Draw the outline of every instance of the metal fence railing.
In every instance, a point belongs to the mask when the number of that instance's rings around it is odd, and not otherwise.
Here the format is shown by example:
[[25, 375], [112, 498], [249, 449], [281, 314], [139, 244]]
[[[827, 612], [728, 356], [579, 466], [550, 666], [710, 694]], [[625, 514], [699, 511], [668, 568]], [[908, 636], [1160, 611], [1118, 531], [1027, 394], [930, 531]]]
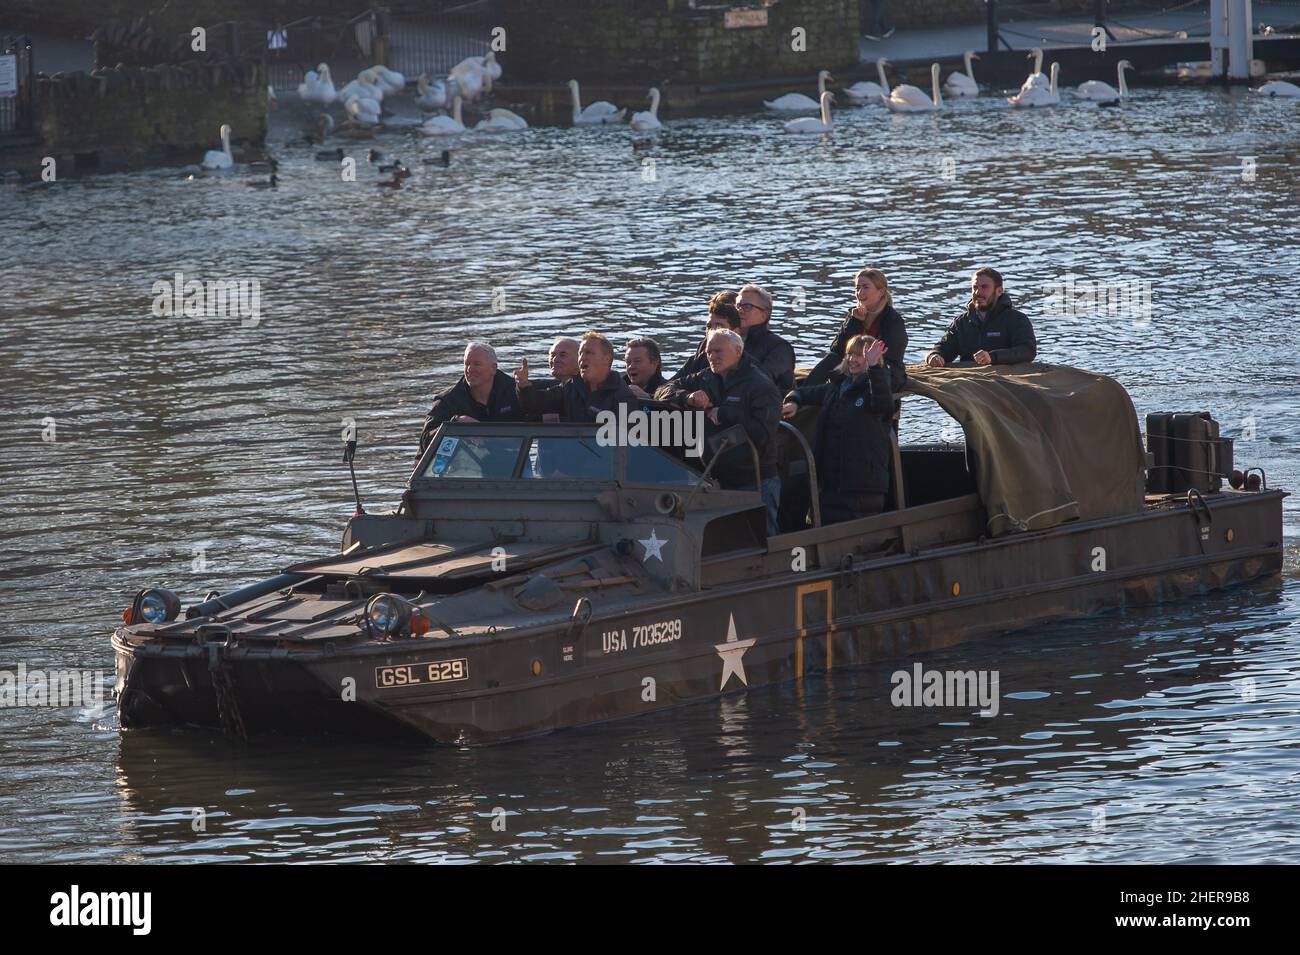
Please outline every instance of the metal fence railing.
[[32, 43], [28, 37], [0, 37], [0, 137], [30, 135], [34, 130], [35, 120], [33, 106], [34, 72]]

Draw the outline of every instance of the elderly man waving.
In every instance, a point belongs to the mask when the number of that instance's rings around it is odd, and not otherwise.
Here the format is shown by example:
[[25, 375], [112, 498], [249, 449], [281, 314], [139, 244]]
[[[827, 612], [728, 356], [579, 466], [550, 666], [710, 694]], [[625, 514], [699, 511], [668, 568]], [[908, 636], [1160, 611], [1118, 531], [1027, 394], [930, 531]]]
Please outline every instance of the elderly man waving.
[[[725, 328], [709, 332], [705, 350], [709, 370], [671, 381], [660, 393], [668, 402], [706, 411], [706, 436], [736, 425], [741, 426], [758, 452], [760, 489], [767, 511], [768, 535], [779, 533], [777, 521], [780, 481], [776, 468], [776, 433], [781, 417], [781, 394], [771, 379], [745, 351], [745, 341], [735, 332]], [[747, 445], [725, 450], [713, 465], [712, 473], [724, 488], [754, 490], [753, 458]]]

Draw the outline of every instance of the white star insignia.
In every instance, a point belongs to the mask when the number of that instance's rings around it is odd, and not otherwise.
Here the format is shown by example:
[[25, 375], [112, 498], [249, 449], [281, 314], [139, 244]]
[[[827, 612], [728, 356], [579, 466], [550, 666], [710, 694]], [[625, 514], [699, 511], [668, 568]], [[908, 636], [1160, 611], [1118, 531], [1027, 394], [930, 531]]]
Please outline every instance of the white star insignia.
[[720, 691], [725, 688], [729, 678], [734, 673], [744, 686], [748, 685], [743, 663], [743, 654], [756, 643], [756, 637], [745, 640], [738, 640], [734, 620], [734, 615], [729, 615], [729, 621], [727, 641], [714, 646], [723, 662], [723, 668], [720, 685]]
[[637, 541], [645, 550], [645, 554], [643, 558], [643, 562], [647, 561], [652, 557], [658, 559], [662, 562], [661, 550], [670, 541], [667, 539], [659, 540], [653, 527], [649, 539]]

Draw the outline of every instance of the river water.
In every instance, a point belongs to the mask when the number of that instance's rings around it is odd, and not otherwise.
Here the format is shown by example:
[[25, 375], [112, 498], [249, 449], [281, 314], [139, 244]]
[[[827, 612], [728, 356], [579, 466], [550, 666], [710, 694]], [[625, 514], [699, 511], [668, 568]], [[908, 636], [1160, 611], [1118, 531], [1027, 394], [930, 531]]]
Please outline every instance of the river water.
[[[633, 149], [627, 129], [537, 129], [506, 138], [465, 137], [447, 168], [419, 163], [439, 146], [396, 131], [372, 144], [413, 167], [405, 189], [380, 190], [361, 143], [355, 183], [305, 148], [279, 147], [281, 188], [271, 193], [245, 188], [254, 171], [190, 178], [170, 168], [0, 189], [4, 221], [0, 354], [10, 424], [0, 431], [4, 507], [0, 668], [95, 668], [111, 682], [110, 632], [135, 589], [161, 583], [191, 600], [335, 548], [353, 505], [338, 442], [346, 418], [359, 427], [358, 480], [370, 509], [395, 505], [431, 394], [453, 382], [467, 336], [492, 340], [509, 370], [525, 355], [540, 367], [551, 335], [600, 328], [617, 340], [649, 332], [679, 361], [694, 345], [710, 293], [756, 280], [777, 294], [775, 326], [811, 364], [836, 329], [856, 268], [874, 264], [889, 273], [917, 360], [959, 308], [973, 266], [994, 263], [1039, 330], [1040, 358], [1109, 372], [1128, 387], [1139, 410], [1210, 410], [1237, 441], [1237, 462], [1265, 467], [1271, 486], [1300, 487], [1300, 364], [1295, 347], [1300, 195], [1300, 103], [1263, 101], [1236, 90], [1139, 90], [1121, 110], [1078, 104], [1016, 114], [992, 96], [957, 104], [940, 116], [892, 116], [875, 107], [838, 111], [830, 138], [794, 140], [761, 111], [674, 120], [648, 147]], [[1295, 862], [1300, 785], [1300, 513], [1292, 498], [1285, 508], [1287, 568], [1278, 580], [1165, 607], [1040, 628], [924, 657], [926, 667], [999, 671], [1000, 715], [890, 706], [892, 663], [516, 744], [473, 750], [270, 739], [242, 747], [201, 731], [121, 733], [111, 707], [0, 709], [0, 857], [6, 860], [895, 861]], [[260, 280], [259, 318], [153, 316], [153, 284], [180, 271], [188, 278]], [[1150, 283], [1150, 315], [1045, 315], [1043, 286], [1065, 277]], [[906, 428], [924, 438], [940, 425], [910, 401]]]

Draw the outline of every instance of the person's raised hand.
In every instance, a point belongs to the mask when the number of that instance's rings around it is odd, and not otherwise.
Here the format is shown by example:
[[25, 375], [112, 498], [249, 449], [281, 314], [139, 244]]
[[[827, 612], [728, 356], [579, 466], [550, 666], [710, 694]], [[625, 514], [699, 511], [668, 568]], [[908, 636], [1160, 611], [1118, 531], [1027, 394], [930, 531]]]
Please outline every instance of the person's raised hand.
[[529, 371], [528, 360], [524, 357], [521, 367], [517, 369], [513, 373], [518, 385], [523, 386], [527, 386], [530, 384], [529, 379]]
[[877, 339], [866, 351], [864, 356], [867, 367], [874, 367], [879, 364], [887, 349], [883, 340]]

